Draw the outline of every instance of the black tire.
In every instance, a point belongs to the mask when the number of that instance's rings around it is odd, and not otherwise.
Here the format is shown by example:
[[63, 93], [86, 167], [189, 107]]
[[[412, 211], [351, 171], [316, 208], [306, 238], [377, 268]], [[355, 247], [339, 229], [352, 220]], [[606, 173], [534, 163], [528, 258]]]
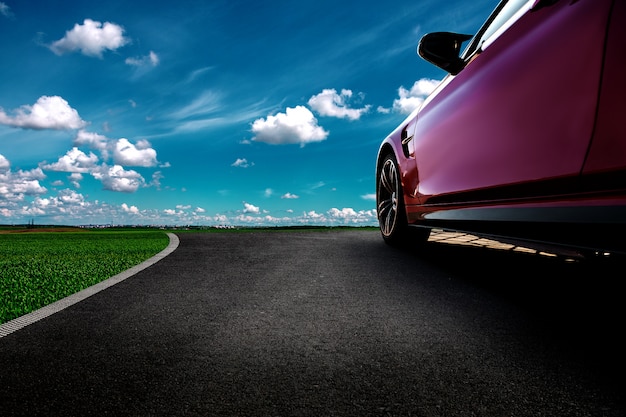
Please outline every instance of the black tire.
[[401, 182], [398, 166], [395, 156], [389, 152], [381, 161], [377, 174], [376, 193], [377, 213], [381, 234], [384, 241], [389, 244], [394, 246], [405, 242], [408, 234], [408, 227]]

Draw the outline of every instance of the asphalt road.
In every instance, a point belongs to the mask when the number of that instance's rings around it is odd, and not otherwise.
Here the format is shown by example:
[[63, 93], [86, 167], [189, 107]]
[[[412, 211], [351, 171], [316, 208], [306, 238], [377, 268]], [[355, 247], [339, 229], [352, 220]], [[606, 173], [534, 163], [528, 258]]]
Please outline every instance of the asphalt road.
[[49, 317], [0, 338], [0, 416], [530, 416], [624, 416], [624, 311], [620, 282], [624, 276], [622, 260], [574, 262], [532, 254], [431, 242], [422, 250], [398, 250], [386, 246], [376, 231], [307, 232], [224, 234], [181, 233], [178, 250], [138, 274]]

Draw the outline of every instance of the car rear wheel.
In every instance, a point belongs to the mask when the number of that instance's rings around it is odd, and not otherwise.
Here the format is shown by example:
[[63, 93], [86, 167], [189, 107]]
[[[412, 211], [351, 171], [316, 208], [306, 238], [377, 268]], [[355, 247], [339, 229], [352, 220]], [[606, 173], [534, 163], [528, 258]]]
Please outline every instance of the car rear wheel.
[[386, 243], [393, 244], [398, 244], [406, 238], [408, 228], [407, 223], [401, 182], [397, 162], [393, 154], [388, 154], [383, 159], [377, 174], [377, 191], [376, 195], [377, 203], [377, 212], [381, 234]]

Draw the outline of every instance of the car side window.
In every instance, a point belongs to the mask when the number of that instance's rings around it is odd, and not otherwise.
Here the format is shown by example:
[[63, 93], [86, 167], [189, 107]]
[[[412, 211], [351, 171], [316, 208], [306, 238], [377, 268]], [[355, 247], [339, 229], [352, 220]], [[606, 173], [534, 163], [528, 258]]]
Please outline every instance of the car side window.
[[486, 42], [495, 35], [498, 31], [507, 27], [512, 23], [511, 20], [520, 10], [526, 6], [529, 7], [532, 1], [526, 0], [503, 0], [496, 8], [493, 13], [476, 35], [474, 39], [464, 53], [462, 58], [466, 59], [475, 53], [482, 50], [484, 47]]

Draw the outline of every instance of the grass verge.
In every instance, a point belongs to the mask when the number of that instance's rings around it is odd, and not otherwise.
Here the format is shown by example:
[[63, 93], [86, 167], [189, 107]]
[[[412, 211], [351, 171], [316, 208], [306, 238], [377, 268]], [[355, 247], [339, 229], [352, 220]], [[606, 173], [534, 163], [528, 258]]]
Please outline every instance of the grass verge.
[[0, 325], [79, 291], [135, 266], [166, 248], [169, 242], [168, 236], [163, 231], [140, 230], [142, 231], [49, 231], [45, 233], [0, 233]]

